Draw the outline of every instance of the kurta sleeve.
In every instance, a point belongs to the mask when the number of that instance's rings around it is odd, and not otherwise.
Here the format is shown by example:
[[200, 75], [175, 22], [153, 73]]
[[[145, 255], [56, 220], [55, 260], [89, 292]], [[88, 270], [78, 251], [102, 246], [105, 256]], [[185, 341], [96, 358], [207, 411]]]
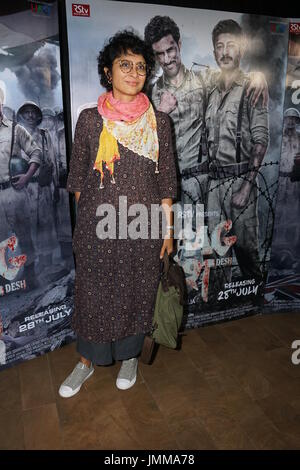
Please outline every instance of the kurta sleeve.
[[87, 135], [89, 127], [88, 120], [88, 115], [87, 110], [83, 110], [79, 116], [76, 126], [70, 162], [70, 169], [67, 181], [67, 190], [70, 192], [80, 192], [83, 190], [86, 177], [88, 173], [90, 152]]
[[159, 157], [159, 169], [158, 180], [160, 199], [169, 198], [176, 200], [177, 196], [177, 176], [175, 160], [173, 151], [171, 127], [170, 124], [170, 120], [167, 114], [160, 112], [158, 120]]

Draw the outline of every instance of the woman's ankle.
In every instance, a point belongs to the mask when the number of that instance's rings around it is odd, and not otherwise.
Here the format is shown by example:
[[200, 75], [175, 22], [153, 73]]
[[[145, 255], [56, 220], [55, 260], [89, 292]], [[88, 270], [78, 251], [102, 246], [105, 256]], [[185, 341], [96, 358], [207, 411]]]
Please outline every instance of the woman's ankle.
[[82, 362], [86, 367], [90, 368], [91, 364], [91, 361], [86, 359], [87, 358], [85, 358], [81, 356], [80, 358], [80, 362]]

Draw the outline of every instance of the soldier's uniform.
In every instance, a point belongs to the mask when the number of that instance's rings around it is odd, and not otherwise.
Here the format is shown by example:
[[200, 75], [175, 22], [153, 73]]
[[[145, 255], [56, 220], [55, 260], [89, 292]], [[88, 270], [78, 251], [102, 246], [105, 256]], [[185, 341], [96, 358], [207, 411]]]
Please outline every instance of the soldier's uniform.
[[177, 98], [177, 106], [169, 115], [174, 126], [176, 141], [176, 150], [180, 174], [185, 169], [195, 167], [199, 162], [199, 152], [203, 111], [203, 80], [200, 74], [188, 70], [182, 65], [184, 76], [183, 80], [180, 86], [176, 87], [169, 82], [168, 78], [162, 75], [154, 85], [152, 91], [151, 97], [155, 106], [158, 107], [161, 101], [162, 94], [166, 91], [171, 93]]
[[54, 193], [54, 211], [56, 236], [61, 248], [61, 257], [69, 263], [68, 266], [73, 266], [72, 238], [71, 227], [66, 211], [69, 213], [69, 195], [66, 189], [67, 169], [66, 156], [64, 127], [61, 127], [63, 123], [63, 113], [61, 109], [57, 108], [53, 110], [49, 108], [42, 108], [43, 119], [41, 126], [48, 130], [54, 149], [56, 173]]
[[[164, 74], [159, 78], [152, 88], [151, 97], [155, 107], [159, 106], [164, 92], [168, 91], [177, 99], [177, 105], [169, 114], [172, 123], [174, 150], [177, 159], [180, 176], [181, 194], [181, 204], [192, 204], [192, 212], [190, 216], [184, 218], [185, 228], [190, 227], [194, 234], [194, 240], [196, 240], [196, 231], [195, 204], [206, 204], [208, 185], [208, 173], [205, 129], [203, 125], [208, 93], [216, 80], [216, 76], [219, 72], [208, 70], [204, 75], [199, 71], [188, 70], [182, 63], [183, 82], [177, 87], [172, 84]], [[181, 240], [175, 260], [185, 269], [187, 282], [189, 288], [197, 289], [196, 281], [199, 275], [192, 267], [194, 259], [202, 260], [201, 247], [196, 244], [193, 250], [187, 249], [186, 240]], [[194, 272], [190, 277], [189, 272]]]
[[52, 109], [48, 108], [44, 108], [43, 107], [42, 112], [43, 119], [41, 123], [41, 128], [46, 130], [49, 132], [52, 144], [54, 149], [55, 155], [56, 157], [58, 154], [58, 138], [57, 134], [56, 117], [55, 113]]
[[[290, 178], [294, 163], [294, 157], [298, 154], [300, 154], [300, 135], [297, 131], [296, 126], [296, 122], [300, 123], [300, 114], [295, 108], [288, 108], [284, 114], [284, 118], [291, 117], [295, 119], [295, 125], [291, 128], [284, 127], [283, 133], [280, 166], [278, 186], [277, 204], [289, 200], [294, 200], [294, 204], [299, 205], [299, 192], [300, 182], [291, 182]], [[294, 212], [291, 212], [291, 217], [295, 220]]]
[[[249, 279], [255, 278], [261, 280], [258, 233], [257, 196], [258, 192], [256, 187], [257, 181], [254, 181], [249, 200], [244, 209], [237, 209], [232, 206], [232, 195], [239, 190], [246, 177], [253, 148], [255, 144], [261, 144], [267, 146], [269, 141], [268, 110], [263, 108], [260, 100], [255, 108], [250, 105], [250, 98], [244, 96], [242, 101], [242, 95], [247, 82], [247, 75], [239, 70], [231, 87], [228, 91], [222, 92], [221, 83], [219, 79], [209, 98], [206, 114], [206, 123], [208, 135], [209, 161], [209, 175], [211, 180], [207, 206], [208, 212], [219, 214], [208, 218], [208, 227], [210, 235], [220, 222], [227, 220], [232, 220], [232, 229], [230, 233], [238, 238], [233, 246], [240, 270], [243, 276]], [[238, 157], [237, 148], [238, 117], [241, 102], [240, 152]], [[231, 275], [231, 268], [224, 268], [222, 272], [222, 282], [230, 281]], [[230, 256], [230, 251], [225, 256]]]
[[177, 87], [173, 85], [164, 74], [163, 74], [154, 85], [151, 92], [151, 96], [155, 107], [159, 106], [163, 93], [167, 91], [171, 93], [176, 98], [177, 102], [176, 108], [169, 113], [173, 126], [174, 137], [174, 150], [177, 157], [178, 165], [181, 179], [182, 195], [182, 201], [185, 203], [204, 203], [207, 178], [207, 170], [206, 165], [202, 165], [205, 159], [206, 150], [203, 132], [203, 121], [206, 104], [207, 94], [215, 80], [216, 73], [211, 71], [204, 74], [188, 70], [182, 63], [182, 68], [184, 76], [182, 83]]
[[[34, 250], [30, 228], [30, 203], [27, 188], [19, 190], [14, 189], [11, 183], [10, 178], [9, 165], [11, 153], [12, 127], [12, 122], [4, 116], [0, 128], [0, 221], [0, 242], [15, 234], [18, 239], [19, 244], [22, 253], [26, 254], [27, 260], [24, 268], [28, 270], [30, 265], [32, 270], [34, 259]], [[38, 145], [24, 128], [17, 124], [14, 131], [14, 137], [13, 154], [21, 158], [22, 157], [29, 163], [35, 163], [40, 164], [41, 158], [41, 151]]]
[[[37, 127], [31, 134], [32, 137], [42, 151], [41, 160], [41, 165], [45, 163], [49, 164], [52, 168], [52, 181], [47, 186], [41, 186], [38, 181], [41, 167], [37, 171], [35, 175], [28, 184], [28, 192], [30, 199], [30, 210], [32, 231], [32, 235], [36, 253], [40, 258], [40, 264], [43, 263], [46, 265], [50, 262], [48, 258], [52, 258], [53, 252], [58, 246], [55, 225], [53, 195], [54, 189], [52, 182], [56, 186], [58, 185], [58, 178], [55, 154], [50, 135], [48, 131]], [[26, 121], [21, 117], [23, 112], [28, 105], [36, 107], [40, 113], [40, 118], [37, 126], [41, 121], [42, 115], [38, 106], [31, 102], [25, 102], [19, 109], [17, 113], [17, 119], [26, 125]], [[44, 266], [40, 265], [40, 269]]]

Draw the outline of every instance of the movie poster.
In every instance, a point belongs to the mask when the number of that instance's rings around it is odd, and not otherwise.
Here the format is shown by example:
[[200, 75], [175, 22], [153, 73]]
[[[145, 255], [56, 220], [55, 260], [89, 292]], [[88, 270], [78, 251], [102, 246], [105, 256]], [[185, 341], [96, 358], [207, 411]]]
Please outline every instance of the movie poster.
[[300, 194], [300, 20], [291, 20], [289, 27], [288, 59], [285, 98], [284, 104], [283, 133], [281, 152], [281, 157], [276, 205], [274, 231], [270, 266], [265, 295], [265, 312], [286, 311], [299, 311], [300, 303]]
[[70, 327], [70, 318], [73, 308], [72, 301], [74, 277], [74, 266], [72, 252], [72, 239], [68, 193], [65, 188], [67, 171], [60, 65], [57, 6], [56, 2], [44, 3], [24, 1], [18, 12], [0, 17], [0, 231], [0, 369], [52, 350], [73, 339]]
[[[276, 191], [280, 156], [288, 35], [288, 21], [284, 19], [253, 15], [158, 5], [92, 0], [84, 4], [75, 4], [70, 0], [66, 0], [69, 44], [71, 108], [73, 132], [81, 109], [95, 106], [98, 96], [105, 90], [100, 86], [97, 71], [97, 56], [106, 41], [119, 30], [132, 28], [152, 46], [156, 59], [156, 69], [147, 93], [155, 107], [169, 115], [173, 130], [173, 142], [178, 170], [180, 193], [177, 203], [175, 226], [178, 238], [175, 259], [185, 270], [188, 291], [185, 326], [191, 327], [259, 312], [263, 303], [264, 288], [270, 257]], [[254, 104], [256, 93], [261, 87], [264, 91]]]

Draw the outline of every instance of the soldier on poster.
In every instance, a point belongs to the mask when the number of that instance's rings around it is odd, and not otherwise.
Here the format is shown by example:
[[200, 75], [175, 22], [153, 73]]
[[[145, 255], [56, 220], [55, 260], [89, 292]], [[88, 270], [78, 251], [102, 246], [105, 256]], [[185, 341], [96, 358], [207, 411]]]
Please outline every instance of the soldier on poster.
[[[211, 73], [202, 76], [201, 72], [187, 69], [182, 62], [181, 55], [181, 44], [180, 31], [174, 20], [167, 16], [154, 16], [145, 27], [144, 37], [147, 43], [151, 44], [157, 61], [163, 72], [150, 90], [149, 94], [156, 108], [168, 114], [173, 124], [175, 149], [180, 174], [183, 193], [183, 202], [204, 202], [204, 196], [206, 192], [207, 176], [207, 170], [206, 165], [202, 166], [202, 158], [206, 153], [206, 139], [202, 126], [204, 115], [207, 90], [211, 83]], [[192, 176], [197, 175], [197, 180]]]
[[[17, 243], [22, 254], [26, 256], [23, 275], [26, 281], [26, 288], [30, 289], [36, 287], [36, 276], [34, 264], [35, 252], [31, 231], [30, 204], [30, 200], [27, 188], [39, 167], [41, 160], [41, 149], [24, 127], [8, 119], [3, 111], [4, 93], [0, 88], [0, 218], [1, 222], [0, 227], [0, 243], [15, 235]], [[7, 270], [8, 266], [2, 266], [1, 272]], [[5, 283], [6, 280], [4, 276], [1, 283]]]
[[[272, 266], [277, 269], [295, 271], [299, 270], [300, 264], [298, 257], [300, 246], [300, 229], [299, 225], [300, 207], [300, 174], [298, 161], [300, 160], [300, 133], [297, 129], [300, 123], [300, 113], [294, 106], [285, 110], [284, 115], [284, 120], [283, 135], [281, 153], [281, 160], [278, 183], [278, 187], [276, 205], [276, 211], [272, 250], [273, 255], [272, 260]], [[297, 179], [297, 168], [299, 174]]]
[[55, 189], [58, 185], [58, 177], [54, 149], [49, 132], [38, 127], [41, 123], [42, 119], [42, 112], [37, 104], [28, 100], [19, 109], [17, 113], [17, 120], [25, 127], [32, 137], [42, 150], [41, 165], [35, 177], [28, 183], [28, 192], [30, 199], [30, 209], [33, 239], [40, 272], [50, 267], [53, 263], [54, 252], [58, 247], [58, 243], [55, 229], [54, 206], [54, 201]]
[[67, 269], [72, 268], [73, 260], [72, 245], [70, 227], [64, 223], [64, 213], [65, 209], [69, 204], [69, 196], [66, 190], [67, 173], [65, 135], [64, 129], [63, 110], [57, 107], [56, 109], [44, 108], [42, 110], [43, 119], [40, 125], [41, 129], [46, 129], [49, 133], [54, 150], [55, 159], [54, 160], [57, 177], [55, 183], [53, 199], [54, 203], [54, 214], [56, 235], [60, 248], [61, 257], [65, 264]]
[[283, 137], [282, 141], [281, 162], [279, 176], [278, 191], [277, 204], [281, 205], [285, 201], [289, 201], [293, 200], [295, 204], [298, 204], [296, 212], [299, 213], [300, 193], [299, 178], [297, 182], [296, 167], [298, 166], [297, 159], [299, 159], [300, 149], [300, 113], [296, 107], [285, 109], [284, 116]]
[[42, 121], [39, 127], [42, 129], [47, 130], [50, 136], [52, 144], [54, 148], [55, 156], [58, 154], [57, 145], [57, 136], [56, 117], [55, 113], [52, 109], [48, 108], [42, 108]]
[[[251, 97], [246, 96], [248, 78], [240, 68], [240, 63], [245, 50], [243, 31], [239, 24], [233, 20], [222, 20], [214, 27], [212, 35], [215, 59], [221, 71], [215, 87], [209, 97], [206, 115], [206, 125], [208, 137], [208, 148], [210, 164], [209, 176], [211, 181], [207, 204], [207, 208], [210, 213], [218, 213], [218, 216], [212, 216], [208, 218], [208, 231], [210, 235], [220, 223], [225, 222], [229, 227], [222, 226], [231, 241], [232, 248], [228, 247], [228, 251], [222, 256], [228, 258], [232, 257], [231, 250], [233, 248], [240, 272], [240, 277], [260, 285], [263, 279], [260, 260], [258, 231], [259, 223], [257, 210], [258, 204], [258, 190], [257, 177], [268, 147], [269, 139], [268, 108], [263, 105], [261, 97], [255, 107], [251, 106], [250, 101]], [[211, 284], [216, 292], [224, 289], [224, 284], [231, 282], [232, 269], [230, 265], [220, 269], [216, 268], [211, 270], [214, 280]], [[218, 260], [223, 257], [216, 254]]]
[[300, 215], [300, 70], [299, 66], [300, 60], [300, 20], [290, 20], [289, 27], [288, 56], [284, 105], [284, 112], [281, 154], [275, 212], [275, 218], [268, 277], [265, 289], [265, 312], [284, 311], [299, 311], [300, 301], [300, 263], [299, 259], [300, 249], [300, 229], [299, 225]]
[[55, 150], [56, 150], [58, 166], [59, 180], [59, 188], [66, 188], [67, 174], [67, 167], [66, 144], [65, 132], [64, 119], [64, 114], [62, 108], [56, 107], [58, 108], [54, 109], [55, 115], [56, 142], [56, 146]]

